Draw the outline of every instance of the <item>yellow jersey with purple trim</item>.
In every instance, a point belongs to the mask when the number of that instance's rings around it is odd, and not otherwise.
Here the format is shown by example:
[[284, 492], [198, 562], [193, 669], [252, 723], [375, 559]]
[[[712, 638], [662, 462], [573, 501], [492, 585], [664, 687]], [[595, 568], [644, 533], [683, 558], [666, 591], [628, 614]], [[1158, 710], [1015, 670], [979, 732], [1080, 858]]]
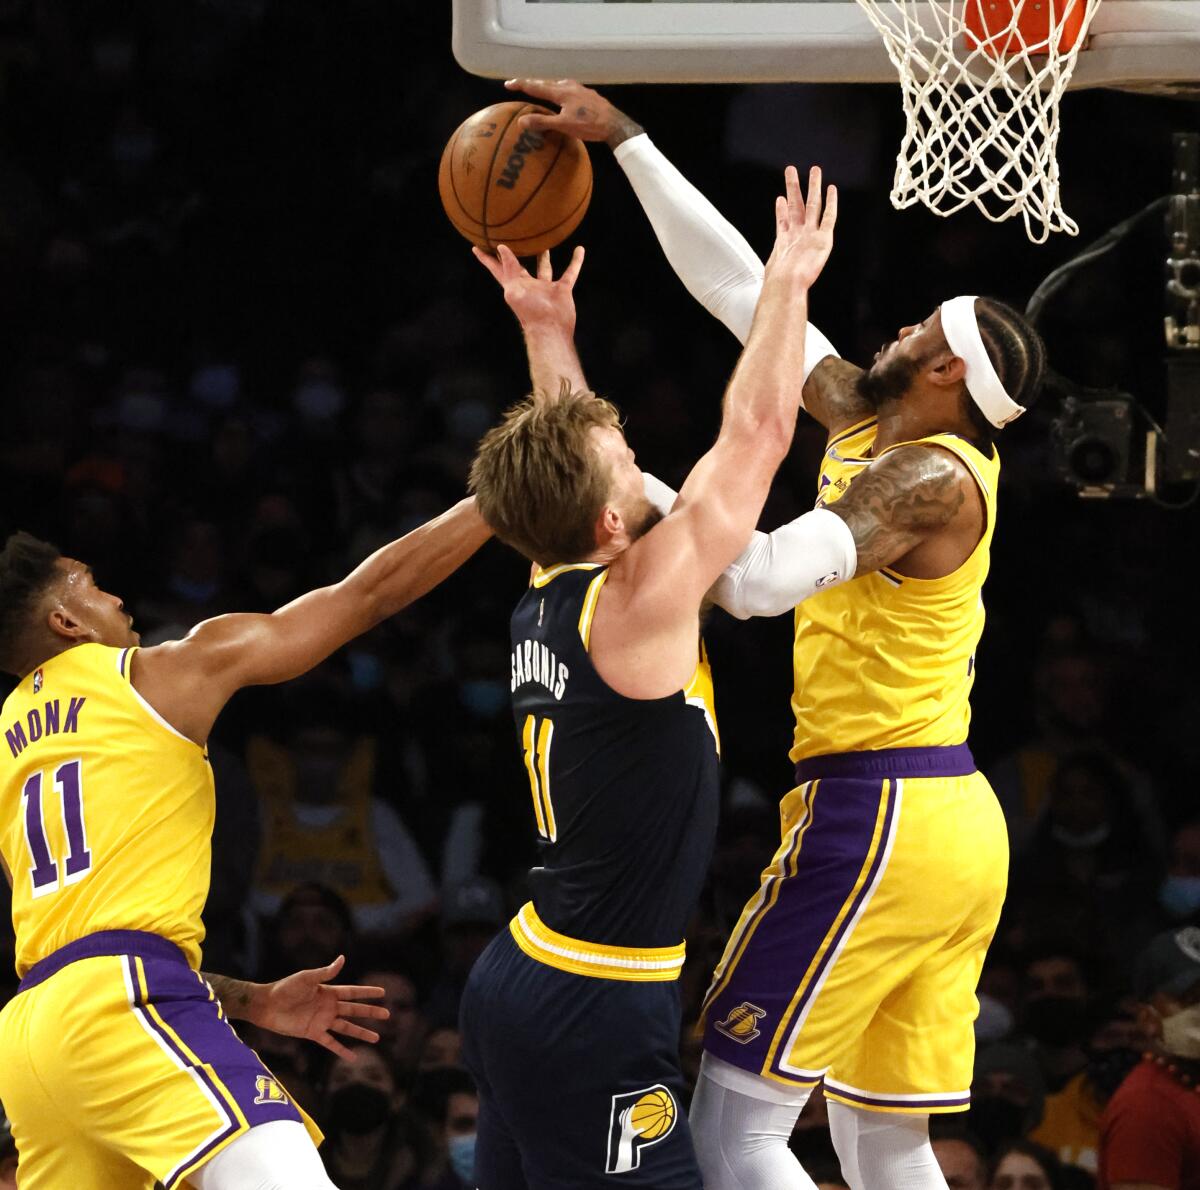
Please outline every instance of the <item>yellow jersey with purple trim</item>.
[[[975, 478], [984, 502], [986, 523], [980, 540], [967, 560], [950, 575], [932, 580], [913, 578], [886, 567], [820, 593], [798, 606], [795, 615], [793, 712], [796, 720], [792, 761], [829, 754], [909, 747], [934, 747], [960, 744], [967, 739], [976, 650], [985, 623], [981, 590], [987, 576], [995, 517], [999, 458], [994, 448], [990, 457], [957, 435], [939, 434], [918, 441], [947, 450], [963, 461]], [[877, 423], [873, 420], [855, 426], [829, 442], [819, 475], [818, 508], [835, 503], [858, 474], [873, 461]]]
[[135, 930], [157, 935], [179, 946], [191, 966], [198, 969], [204, 929], [200, 918], [209, 888], [215, 800], [212, 772], [204, 749], [175, 730], [140, 696], [129, 679], [135, 651], [88, 643], [67, 650], [28, 673], [4, 702], [0, 724], [0, 851], [12, 875], [17, 972], [23, 976], [33, 964], [80, 937], [106, 930]]

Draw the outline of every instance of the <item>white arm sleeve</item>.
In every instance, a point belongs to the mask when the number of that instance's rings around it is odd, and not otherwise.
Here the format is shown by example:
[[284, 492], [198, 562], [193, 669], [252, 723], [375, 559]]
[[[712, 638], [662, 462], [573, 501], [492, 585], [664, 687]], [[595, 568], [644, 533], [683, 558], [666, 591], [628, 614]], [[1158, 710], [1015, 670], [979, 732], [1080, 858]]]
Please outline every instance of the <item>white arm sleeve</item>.
[[[643, 133], [627, 140], [615, 149], [614, 156], [625, 172], [669, 262], [692, 296], [729, 328], [741, 343], [746, 343], [762, 284], [764, 267], [744, 238], [696, 187], [692, 185]], [[827, 338], [809, 322], [806, 333], [804, 380], [823, 358], [838, 354]]]
[[[856, 574], [857, 551], [851, 530], [839, 516], [827, 509], [814, 509], [768, 534], [755, 530], [748, 547], [729, 565], [708, 593], [711, 601], [738, 619], [782, 614], [819, 591], [849, 581]], [[666, 515], [676, 500], [676, 494], [669, 486], [648, 473], [643, 473], [647, 499]]]

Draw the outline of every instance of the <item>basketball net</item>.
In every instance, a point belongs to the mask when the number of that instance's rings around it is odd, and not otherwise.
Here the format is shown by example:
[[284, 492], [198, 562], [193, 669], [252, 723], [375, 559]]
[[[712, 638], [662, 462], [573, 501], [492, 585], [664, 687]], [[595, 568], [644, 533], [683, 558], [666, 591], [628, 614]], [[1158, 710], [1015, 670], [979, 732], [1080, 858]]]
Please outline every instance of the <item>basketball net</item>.
[[1040, 244], [1055, 230], [1077, 235], [1078, 226], [1062, 209], [1056, 155], [1060, 99], [1069, 82], [1099, 0], [857, 0], [883, 38], [889, 56], [899, 73], [907, 126], [898, 156], [891, 202], [899, 210], [920, 202], [939, 215], [948, 216], [972, 204], [994, 223], [1021, 215], [1030, 240]]

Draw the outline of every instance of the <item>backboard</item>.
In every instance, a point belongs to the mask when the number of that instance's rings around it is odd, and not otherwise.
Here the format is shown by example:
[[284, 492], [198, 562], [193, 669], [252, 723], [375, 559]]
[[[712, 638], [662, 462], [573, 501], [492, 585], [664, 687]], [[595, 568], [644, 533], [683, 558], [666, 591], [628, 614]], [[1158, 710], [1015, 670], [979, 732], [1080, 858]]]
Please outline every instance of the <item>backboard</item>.
[[[593, 84], [664, 82], [896, 82], [896, 75], [877, 33], [855, 0], [542, 0], [453, 0], [453, 49], [459, 64], [484, 77], [575, 77]], [[1074, 88], [1105, 86], [1125, 89], [1187, 93], [1200, 90], [1200, 0], [1103, 0], [1070, 84]]]

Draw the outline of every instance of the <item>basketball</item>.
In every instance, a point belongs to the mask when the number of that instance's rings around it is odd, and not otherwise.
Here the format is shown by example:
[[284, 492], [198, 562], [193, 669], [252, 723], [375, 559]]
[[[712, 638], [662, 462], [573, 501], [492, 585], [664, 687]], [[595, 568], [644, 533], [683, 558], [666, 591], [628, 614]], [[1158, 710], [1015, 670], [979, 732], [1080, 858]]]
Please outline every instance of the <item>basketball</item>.
[[661, 1139], [670, 1129], [674, 1121], [674, 1104], [670, 1096], [662, 1090], [654, 1090], [642, 1097], [633, 1108], [630, 1121], [636, 1134], [647, 1140]]
[[495, 104], [470, 116], [452, 135], [442, 155], [439, 171], [439, 190], [442, 204], [453, 226], [469, 241], [490, 253], [503, 242], [518, 256], [532, 256], [559, 244], [575, 230], [586, 212], [592, 191], [592, 170], [584, 142], [554, 131], [533, 132], [521, 129], [517, 117], [530, 112], [550, 112], [545, 108], [522, 100]]

